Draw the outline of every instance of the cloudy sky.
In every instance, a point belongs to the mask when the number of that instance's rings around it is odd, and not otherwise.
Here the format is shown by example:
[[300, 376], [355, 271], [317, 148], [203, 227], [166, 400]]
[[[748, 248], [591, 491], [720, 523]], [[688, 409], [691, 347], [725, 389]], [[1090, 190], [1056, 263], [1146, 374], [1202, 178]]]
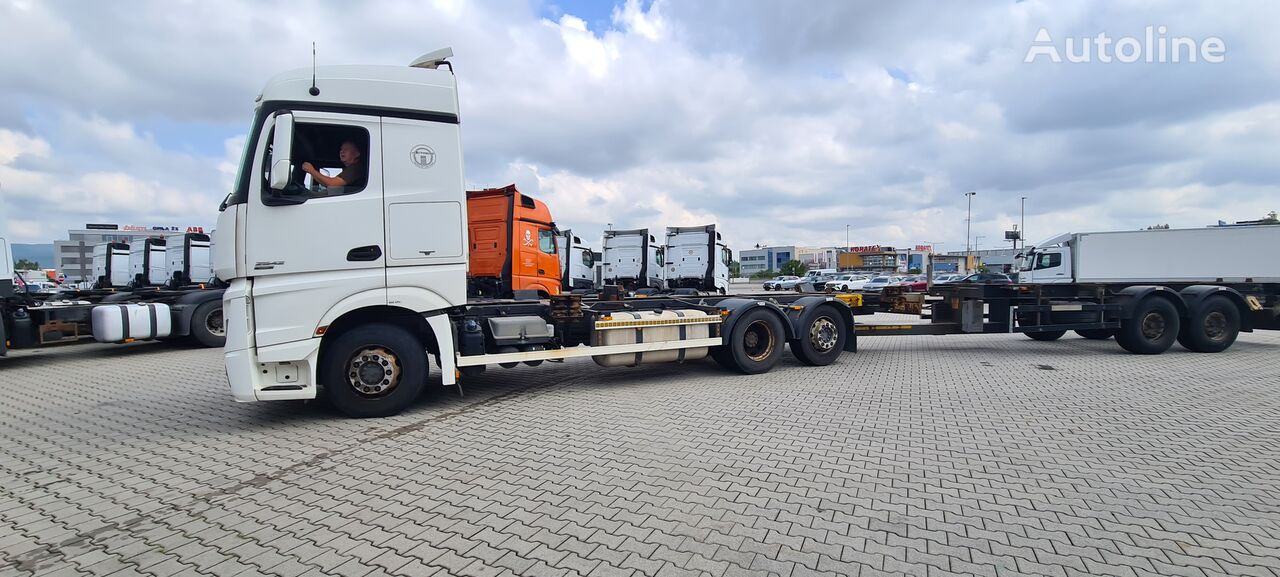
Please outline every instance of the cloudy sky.
[[[1018, 221], [1020, 197], [1026, 197], [1026, 224], [1032, 241], [1066, 231], [1141, 228], [1155, 223], [1189, 227], [1260, 217], [1280, 207], [1280, 3], [1264, 1], [1186, 3], [1169, 0], [904, 2], [707, 0], [279, 2], [112, 2], [0, 0], [0, 187], [8, 229], [15, 242], [48, 242], [87, 222], [210, 226], [230, 183], [256, 94], [273, 73], [309, 65], [311, 41], [318, 44], [320, 64], [405, 64], [424, 52], [451, 45], [460, 88], [468, 186], [500, 186], [512, 182], [549, 203], [559, 223], [596, 242], [606, 223], [625, 228], [719, 223], [733, 249], [760, 244], [840, 245], [849, 225], [852, 244], [910, 245], [941, 241], [943, 251], [964, 249], [966, 191], [974, 191], [973, 233], [982, 249], [1003, 246], [1002, 231]], [[1165, 27], [1137, 62], [1103, 62], [1093, 43], [1090, 62], [1068, 62], [1068, 38], [1079, 53], [1086, 37], [1134, 38], [1142, 43], [1147, 27]], [[1159, 62], [1159, 39], [1178, 36], [1198, 43], [1221, 40], [1222, 62]], [[1060, 63], [1043, 54], [1027, 64], [1028, 49], [1048, 46], [1062, 54]], [[1035, 42], [1042, 28], [1052, 42]]]

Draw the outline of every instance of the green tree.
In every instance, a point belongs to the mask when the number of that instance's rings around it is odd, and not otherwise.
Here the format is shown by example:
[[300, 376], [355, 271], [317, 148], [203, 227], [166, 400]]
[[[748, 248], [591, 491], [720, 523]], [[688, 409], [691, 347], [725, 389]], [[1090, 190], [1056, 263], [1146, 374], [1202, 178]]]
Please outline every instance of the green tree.
[[15, 266], [15, 270], [40, 270], [40, 266], [38, 262], [33, 262], [26, 259], [18, 259], [14, 266]]
[[784, 275], [799, 276], [803, 276], [807, 271], [807, 265], [797, 260], [790, 260], [783, 264], [780, 269], [780, 274]]
[[741, 267], [740, 262], [735, 260], [731, 260], [729, 264], [729, 273], [731, 278], [737, 278], [741, 276]]

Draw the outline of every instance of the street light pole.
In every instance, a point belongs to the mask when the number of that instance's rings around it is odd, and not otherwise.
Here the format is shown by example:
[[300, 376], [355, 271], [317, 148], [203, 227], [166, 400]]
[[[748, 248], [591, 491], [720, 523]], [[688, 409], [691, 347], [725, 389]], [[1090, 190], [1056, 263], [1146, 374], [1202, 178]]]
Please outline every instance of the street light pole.
[[976, 191], [965, 192], [968, 203], [966, 222], [966, 269], [968, 269], [971, 263], [972, 254], [971, 243], [971, 217], [972, 197], [976, 195]]
[[850, 247], [850, 225], [846, 224], [846, 240], [845, 251], [847, 252]]
[[1023, 249], [1025, 250], [1026, 239], [1025, 218], [1025, 206], [1026, 196], [1022, 196], [1020, 209], [1021, 227], [1022, 230], [1021, 234]]

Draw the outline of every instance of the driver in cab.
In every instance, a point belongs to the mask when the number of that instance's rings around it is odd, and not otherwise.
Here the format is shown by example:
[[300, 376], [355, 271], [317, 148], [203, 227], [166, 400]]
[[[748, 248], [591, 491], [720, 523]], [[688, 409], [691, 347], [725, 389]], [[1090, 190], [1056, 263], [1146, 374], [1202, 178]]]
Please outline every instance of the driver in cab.
[[357, 188], [362, 186], [365, 170], [363, 163], [363, 156], [358, 146], [353, 141], [344, 141], [341, 145], [339, 151], [339, 158], [343, 166], [341, 172], [335, 176], [327, 176], [319, 170], [310, 162], [304, 162], [301, 169], [311, 176], [315, 181], [329, 189], [336, 190], [341, 190], [345, 187]]

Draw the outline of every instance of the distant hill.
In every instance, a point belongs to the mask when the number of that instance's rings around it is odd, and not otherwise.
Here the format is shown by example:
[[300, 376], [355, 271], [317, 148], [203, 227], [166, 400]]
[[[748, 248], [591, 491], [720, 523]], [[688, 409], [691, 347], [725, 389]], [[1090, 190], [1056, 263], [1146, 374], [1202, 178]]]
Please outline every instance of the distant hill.
[[18, 244], [16, 243], [11, 245], [14, 261], [25, 259], [34, 262], [38, 262], [41, 268], [55, 268], [56, 264], [54, 260], [54, 248], [52, 244]]

